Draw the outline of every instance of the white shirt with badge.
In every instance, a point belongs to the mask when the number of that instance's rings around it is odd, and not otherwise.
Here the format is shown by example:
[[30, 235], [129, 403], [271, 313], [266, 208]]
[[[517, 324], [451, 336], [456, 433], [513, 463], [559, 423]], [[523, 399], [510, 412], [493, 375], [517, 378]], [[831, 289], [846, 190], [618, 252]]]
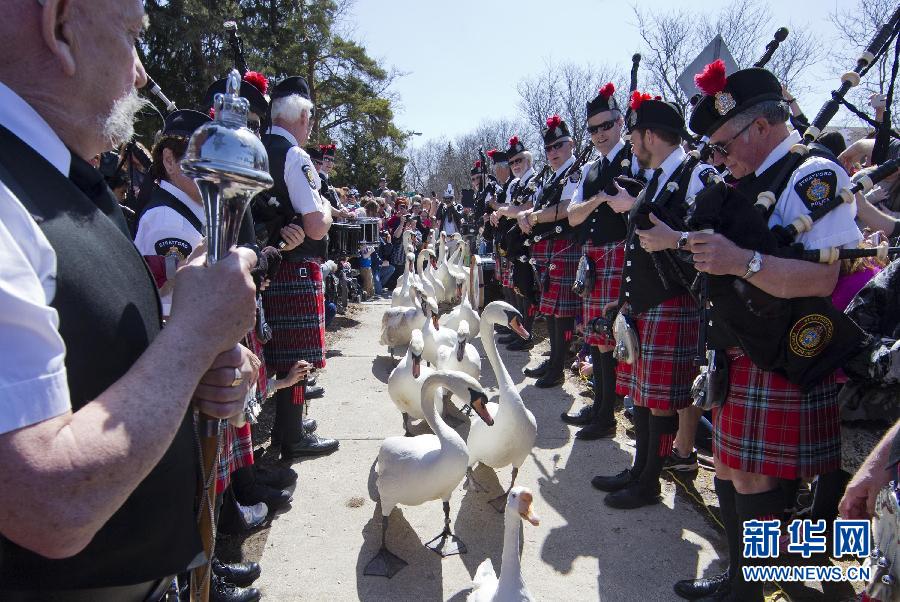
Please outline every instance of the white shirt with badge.
[[284, 179], [294, 211], [303, 215], [316, 212], [324, 212], [323, 200], [318, 192], [321, 186], [320, 177], [309, 155], [299, 145], [295, 137], [288, 130], [274, 125], [271, 129], [271, 134], [280, 136], [288, 140], [293, 145], [286, 155]]
[[[851, 185], [850, 178], [842, 167], [830, 160], [820, 157], [809, 157], [795, 170], [777, 201], [769, 221], [769, 227], [776, 225], [788, 225], [801, 215], [808, 215], [812, 209], [825, 203], [834, 198], [840, 190]], [[857, 208], [855, 202], [851, 204], [842, 203], [813, 224], [812, 229], [799, 235], [795, 240], [809, 250], [832, 247], [843, 248], [854, 248], [863, 237], [855, 222]], [[801, 142], [800, 134], [794, 131], [771, 152], [755, 172], [757, 176], [788, 153], [793, 145]]]
[[[135, 244], [142, 255], [174, 256], [179, 263], [185, 259], [200, 242], [203, 236], [187, 219], [170, 207], [160, 206], [146, 211], [141, 217], [135, 239]], [[159, 187], [169, 193], [186, 206], [199, 220], [205, 227], [206, 219], [205, 212], [202, 206], [189, 197], [186, 193], [167, 181], [160, 181]], [[167, 317], [170, 313], [172, 296], [171, 292], [161, 297], [163, 315]]]
[[[59, 331], [59, 315], [50, 305], [55, 295], [57, 260], [54, 250], [36, 222], [11, 190], [0, 181], [0, 306], [3, 310], [0, 314], [0, 364], [0, 434], [41, 422], [69, 411], [71, 407], [65, 364], [65, 346]], [[0, 82], [0, 123], [45, 158], [64, 175], [68, 175], [71, 163], [71, 154], [50, 126], [18, 95]]]

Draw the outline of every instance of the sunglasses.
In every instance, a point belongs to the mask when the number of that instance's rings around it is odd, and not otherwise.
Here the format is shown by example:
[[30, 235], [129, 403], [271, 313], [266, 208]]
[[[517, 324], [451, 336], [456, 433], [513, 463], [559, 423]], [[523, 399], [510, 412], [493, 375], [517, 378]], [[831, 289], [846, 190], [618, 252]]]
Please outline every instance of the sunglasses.
[[510, 166], [515, 166], [523, 162], [525, 158], [518, 158], [508, 162]]
[[587, 127], [587, 131], [591, 136], [599, 131], [607, 131], [611, 129], [616, 124], [616, 119], [612, 119], [593, 126], [589, 125]]
[[722, 144], [718, 143], [710, 143], [708, 147], [711, 153], [717, 153], [724, 158], [729, 156], [728, 148], [739, 136], [749, 129], [753, 122], [751, 121], [726, 142]]
[[558, 150], [562, 148], [566, 141], [560, 141], [553, 144], [544, 146], [545, 152], [549, 153], [550, 152], [554, 150]]

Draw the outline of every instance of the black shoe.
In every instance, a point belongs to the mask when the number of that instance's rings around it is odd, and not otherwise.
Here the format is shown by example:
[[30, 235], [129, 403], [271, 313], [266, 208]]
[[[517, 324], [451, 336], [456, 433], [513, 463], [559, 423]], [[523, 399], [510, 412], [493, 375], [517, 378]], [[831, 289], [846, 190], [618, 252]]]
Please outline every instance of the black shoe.
[[515, 333], [511, 333], [509, 334], [505, 334], [498, 337], [497, 342], [501, 344], [507, 345], [515, 341], [520, 339], [519, 335]]
[[214, 557], [212, 561], [212, 570], [215, 575], [227, 581], [232, 584], [240, 587], [244, 587], [248, 586], [258, 579], [261, 574], [261, 568], [259, 564], [254, 562], [240, 563], [232, 563], [226, 564], [221, 562], [218, 558]]
[[563, 372], [561, 371], [555, 374], [546, 373], [535, 381], [535, 386], [539, 388], [553, 388], [562, 385], [565, 379]]
[[292, 500], [291, 494], [284, 490], [266, 485], [257, 481], [245, 491], [236, 492], [236, 497], [241, 505], [246, 506], [252, 506], [262, 502], [266, 504], [270, 511], [277, 510], [289, 504]]
[[302, 423], [302, 427], [304, 432], [310, 434], [316, 431], [317, 427], [317, 423], [315, 419], [303, 419]]
[[673, 448], [668, 457], [665, 458], [663, 466], [664, 469], [680, 472], [694, 472], [698, 471], [699, 467], [697, 452], [693, 450], [688, 456], [682, 457]]
[[305, 388], [305, 399], [310, 400], [320, 398], [324, 396], [325, 392], [324, 388], [320, 386], [313, 386], [307, 384]]
[[511, 343], [505, 348], [510, 351], [526, 351], [532, 349], [534, 346], [534, 341], [532, 336], [527, 339], [523, 339], [519, 338]]
[[544, 376], [547, 372], [549, 370], [550, 362], [549, 360], [545, 360], [537, 366], [533, 368], [523, 368], [522, 372], [526, 377], [537, 378]]
[[633, 509], [660, 503], [661, 499], [658, 492], [649, 492], [636, 483], [625, 488], [608, 494], [604, 499], [604, 503], [608, 506], [618, 509]]
[[596, 489], [607, 492], [614, 492], [625, 488], [632, 484], [636, 479], [633, 477], [630, 469], [626, 469], [615, 475], [609, 476], [597, 475], [591, 481], [591, 485]]
[[289, 467], [277, 465], [258, 466], [256, 474], [256, 479], [258, 483], [278, 489], [284, 489], [292, 485], [297, 481], [298, 477], [297, 473]]
[[307, 387], [311, 387], [315, 386], [317, 381], [317, 377], [315, 376], [310, 376], [312, 375], [306, 377], [306, 385]]
[[256, 602], [260, 600], [261, 594], [257, 588], [240, 588], [214, 575], [212, 579], [209, 598], [210, 602]]
[[682, 598], [690, 600], [696, 600], [707, 596], [711, 596], [717, 594], [725, 594], [730, 592], [731, 586], [729, 571], [707, 578], [691, 579], [677, 581], [673, 587], [675, 593]]
[[577, 426], [581, 426], [590, 424], [592, 418], [593, 406], [591, 405], [585, 405], [577, 412], [563, 413], [559, 416], [564, 423]]
[[282, 445], [281, 450], [282, 459], [289, 459], [308, 456], [312, 456], [328, 454], [338, 449], [339, 445], [339, 440], [318, 437], [318, 435], [304, 434], [298, 442], [292, 444]]
[[581, 440], [595, 440], [607, 438], [613, 438], [616, 434], [616, 423], [614, 422], [610, 424], [601, 424], [595, 423], [589, 424], [580, 430], [575, 434], [575, 438]]

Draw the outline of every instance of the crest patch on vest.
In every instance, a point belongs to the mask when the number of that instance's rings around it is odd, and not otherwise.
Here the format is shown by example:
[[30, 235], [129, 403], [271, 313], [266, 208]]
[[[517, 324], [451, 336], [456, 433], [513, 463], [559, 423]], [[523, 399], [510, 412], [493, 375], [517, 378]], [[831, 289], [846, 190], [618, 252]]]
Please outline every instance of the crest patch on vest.
[[810, 314], [798, 320], [792, 327], [789, 334], [789, 345], [791, 352], [798, 356], [809, 358], [814, 357], [823, 351], [832, 338], [834, 329], [832, 321], [826, 316], [819, 314]]
[[167, 238], [159, 240], [155, 243], [154, 247], [157, 255], [166, 256], [174, 256], [178, 261], [182, 261], [188, 257], [192, 251], [192, 246], [187, 242], [178, 238]]
[[713, 167], [709, 167], [704, 169], [700, 172], [698, 176], [701, 182], [706, 186], [710, 186], [716, 182], [716, 178], [718, 175], [717, 171]]
[[795, 190], [806, 206], [810, 211], [822, 207], [835, 197], [837, 190], [837, 176], [835, 171], [830, 169], [823, 169], [812, 173], [799, 180], [795, 186]]

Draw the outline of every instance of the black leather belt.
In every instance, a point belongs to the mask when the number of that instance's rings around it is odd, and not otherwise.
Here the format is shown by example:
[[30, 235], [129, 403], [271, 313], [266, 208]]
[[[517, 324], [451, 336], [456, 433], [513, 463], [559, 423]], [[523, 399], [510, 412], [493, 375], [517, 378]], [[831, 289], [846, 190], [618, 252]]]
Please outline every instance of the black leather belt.
[[0, 600], [7, 602], [157, 602], [162, 599], [172, 582], [174, 575], [166, 578], [133, 585], [71, 590], [17, 591], [0, 590]]

